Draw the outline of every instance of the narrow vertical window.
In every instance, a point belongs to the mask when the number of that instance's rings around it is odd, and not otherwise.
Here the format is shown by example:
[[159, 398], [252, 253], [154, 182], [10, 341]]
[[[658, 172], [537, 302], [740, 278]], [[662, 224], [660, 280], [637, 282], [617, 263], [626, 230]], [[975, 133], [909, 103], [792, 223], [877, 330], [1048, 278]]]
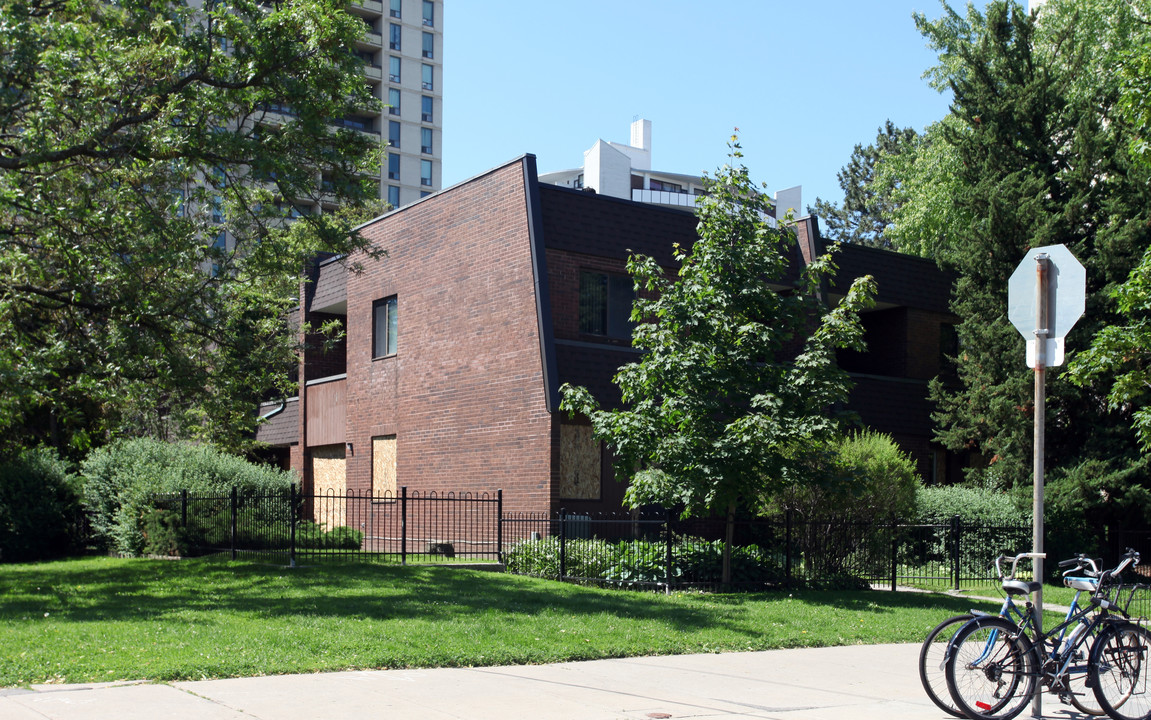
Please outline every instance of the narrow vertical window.
[[389, 27], [389, 49], [397, 51], [401, 51], [401, 26], [393, 23]]
[[378, 300], [373, 303], [373, 357], [384, 357], [396, 354], [398, 330], [397, 299], [394, 295], [393, 297]]
[[433, 182], [432, 175], [432, 162], [429, 160], [421, 160], [421, 171], [420, 184], [423, 186], [432, 186]]
[[401, 123], [397, 121], [389, 121], [388, 126], [388, 142], [391, 147], [396, 148], [400, 148], [400, 139]]
[[400, 180], [400, 156], [395, 154], [388, 154], [388, 179], [395, 180]]
[[630, 318], [634, 295], [634, 284], [631, 277], [584, 270], [580, 276], [579, 313], [579, 329], [581, 333], [620, 339], [630, 339], [634, 325]]
[[434, 57], [434, 36], [432, 33], [424, 32], [422, 34], [422, 58], [433, 59]]
[[433, 154], [433, 132], [431, 128], [421, 128], [421, 152], [425, 154]]
[[393, 186], [389, 185], [387, 188], [387, 202], [394, 208], [400, 206], [400, 188], [397, 186]]
[[434, 27], [435, 23], [434, 2], [431, 0], [423, 0], [422, 7], [422, 20], [424, 26]]
[[389, 81], [396, 83], [401, 83], [401, 60], [399, 57], [391, 56], [389, 58]]
[[421, 103], [421, 121], [430, 123], [434, 121], [433, 98], [429, 96], [422, 96]]
[[399, 19], [401, 16], [401, 12], [402, 0], [390, 0], [390, 17]]
[[399, 89], [393, 88], [389, 88], [388, 93], [388, 102], [389, 114], [399, 116], [401, 113], [401, 94]]
[[430, 91], [434, 90], [434, 69], [432, 65], [424, 64], [422, 66], [422, 89]]

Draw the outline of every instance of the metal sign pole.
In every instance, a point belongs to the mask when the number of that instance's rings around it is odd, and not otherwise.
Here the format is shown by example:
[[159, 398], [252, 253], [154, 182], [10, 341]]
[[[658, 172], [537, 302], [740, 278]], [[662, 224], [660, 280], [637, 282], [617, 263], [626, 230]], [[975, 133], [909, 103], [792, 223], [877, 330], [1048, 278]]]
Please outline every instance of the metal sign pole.
[[[1049, 255], [1039, 253], [1036, 257], [1036, 309], [1034, 389], [1033, 508], [1033, 553], [1040, 555], [1044, 552], [1043, 532], [1045, 429], [1045, 370], [1047, 362], [1047, 339], [1049, 332], [1048, 305]], [[1042, 633], [1043, 592], [1041, 583], [1035, 597], [1034, 622], [1036, 637]], [[1036, 682], [1032, 711], [1034, 718], [1042, 718], [1042, 682]], [[1034, 557], [1033, 562], [1035, 580], [1042, 583], [1043, 578], [1044, 562], [1042, 557]]]

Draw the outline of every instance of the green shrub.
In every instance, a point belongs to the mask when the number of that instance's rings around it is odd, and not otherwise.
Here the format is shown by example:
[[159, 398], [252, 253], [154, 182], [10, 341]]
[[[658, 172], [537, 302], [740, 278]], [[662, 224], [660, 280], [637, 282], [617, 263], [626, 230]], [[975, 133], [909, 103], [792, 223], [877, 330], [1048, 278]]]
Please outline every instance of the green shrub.
[[47, 559], [62, 556], [80, 549], [83, 540], [80, 531], [82, 513], [77, 479], [71, 466], [46, 447], [23, 452], [19, 456], [0, 465], [0, 561], [23, 561]]
[[296, 547], [307, 549], [337, 549], [358, 550], [362, 547], [363, 539], [363, 532], [354, 528], [343, 526], [336, 526], [327, 531], [320, 525], [308, 520], [298, 522], [296, 532]]
[[[256, 494], [285, 490], [294, 481], [294, 475], [226, 454], [210, 446], [163, 442], [150, 439], [134, 439], [113, 443], [92, 453], [82, 464], [84, 504], [90, 512], [93, 537], [106, 548], [128, 555], [140, 555], [148, 542], [144, 530], [144, 520], [151, 508], [153, 495], [188, 490], [190, 494], [209, 494], [227, 497], [234, 486], [244, 499]], [[221, 511], [201, 520], [207, 527], [220, 522]]]
[[808, 474], [801, 478], [793, 478], [789, 487], [773, 499], [772, 509], [776, 514], [789, 507], [805, 518], [833, 515], [844, 520], [882, 520], [909, 515], [915, 508], [917, 491], [920, 485], [914, 461], [886, 434], [866, 430], [840, 438], [821, 452], [812, 452]]
[[[665, 541], [622, 541], [613, 543], [603, 540], [572, 539], [566, 541], [566, 574], [571, 577], [599, 580], [626, 587], [633, 587], [664, 583], [668, 577], [666, 569], [667, 547]], [[689, 583], [712, 584], [721, 582], [723, 541], [706, 541], [691, 536], [677, 539], [672, 548], [672, 583]], [[553, 579], [560, 577], [559, 540], [556, 536], [543, 539], [524, 541], [513, 546], [503, 555], [509, 572]], [[735, 547], [732, 554], [732, 580], [736, 583], [757, 583], [777, 581], [783, 576], [778, 564], [757, 546]]]
[[170, 510], [154, 508], [145, 512], [142, 519], [142, 533], [144, 540], [141, 554], [148, 555], [173, 556], [185, 556], [189, 553], [188, 531], [184, 528], [178, 515]]
[[989, 491], [985, 489], [962, 486], [933, 486], [920, 488], [917, 497], [915, 514], [921, 523], [946, 523], [957, 514], [965, 524], [1009, 525], [1031, 523], [1030, 509], [1023, 510], [1009, 493]]
[[[921, 487], [917, 500], [916, 521], [921, 524], [949, 526], [953, 517], [958, 515], [963, 528], [959, 553], [962, 573], [994, 577], [990, 563], [1000, 553], [1014, 554], [1031, 551], [1030, 512], [1023, 510], [1009, 493], [965, 486]], [[900, 560], [912, 565], [931, 563], [950, 564], [953, 551], [950, 529], [942, 528], [929, 535], [923, 531], [907, 546], [906, 555]]]

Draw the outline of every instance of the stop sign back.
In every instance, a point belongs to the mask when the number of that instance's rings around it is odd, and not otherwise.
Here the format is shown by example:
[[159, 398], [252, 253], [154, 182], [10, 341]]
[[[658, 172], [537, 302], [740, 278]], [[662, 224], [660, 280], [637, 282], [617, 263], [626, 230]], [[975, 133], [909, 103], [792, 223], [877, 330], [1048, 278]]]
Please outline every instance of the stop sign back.
[[1063, 363], [1063, 340], [1084, 312], [1086, 276], [1084, 267], [1063, 244], [1031, 249], [1017, 267], [1009, 279], [1008, 318], [1028, 342], [1028, 365], [1034, 365], [1036, 346], [1037, 314], [1037, 288], [1036, 258], [1043, 253], [1048, 257], [1047, 308], [1046, 346], [1047, 366], [1057, 366]]

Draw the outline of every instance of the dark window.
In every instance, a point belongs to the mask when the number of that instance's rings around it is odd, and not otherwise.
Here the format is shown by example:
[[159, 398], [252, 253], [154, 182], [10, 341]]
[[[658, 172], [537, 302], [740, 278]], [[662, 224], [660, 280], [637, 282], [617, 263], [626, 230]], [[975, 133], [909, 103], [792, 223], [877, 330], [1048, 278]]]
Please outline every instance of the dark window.
[[433, 98], [429, 96], [422, 96], [421, 105], [422, 110], [421, 113], [421, 120], [424, 122], [433, 122], [434, 118], [433, 111]]
[[400, 115], [400, 101], [401, 95], [399, 89], [389, 88], [388, 97], [388, 102], [389, 114], [394, 115]]
[[429, 128], [421, 128], [421, 152], [425, 154], [433, 154], [433, 131]]
[[624, 339], [630, 339], [634, 325], [630, 318], [634, 296], [634, 282], [630, 277], [622, 275], [610, 275], [605, 273], [592, 271], [581, 271], [579, 305], [579, 328], [581, 333]]
[[685, 193], [681, 185], [674, 183], [656, 180], [652, 179], [650, 182], [650, 190], [655, 191], [660, 191], [678, 193]]
[[390, 146], [394, 148], [400, 148], [400, 139], [401, 123], [397, 121], [389, 121], [388, 128], [388, 141]]
[[399, 207], [400, 201], [400, 188], [397, 186], [387, 186], [387, 202], [394, 208]]
[[434, 58], [434, 35], [425, 31], [422, 35], [422, 57], [430, 59]]
[[401, 26], [393, 23], [389, 28], [389, 49], [397, 51], [401, 51]]
[[373, 303], [373, 357], [384, 357], [396, 354], [398, 330], [397, 317], [397, 298], [393, 297], [378, 300]]
[[421, 160], [421, 171], [420, 184], [424, 186], [430, 186], [433, 184], [432, 173], [432, 162], [428, 160]]
[[388, 154], [388, 178], [392, 180], [400, 180], [400, 156], [395, 154]]

